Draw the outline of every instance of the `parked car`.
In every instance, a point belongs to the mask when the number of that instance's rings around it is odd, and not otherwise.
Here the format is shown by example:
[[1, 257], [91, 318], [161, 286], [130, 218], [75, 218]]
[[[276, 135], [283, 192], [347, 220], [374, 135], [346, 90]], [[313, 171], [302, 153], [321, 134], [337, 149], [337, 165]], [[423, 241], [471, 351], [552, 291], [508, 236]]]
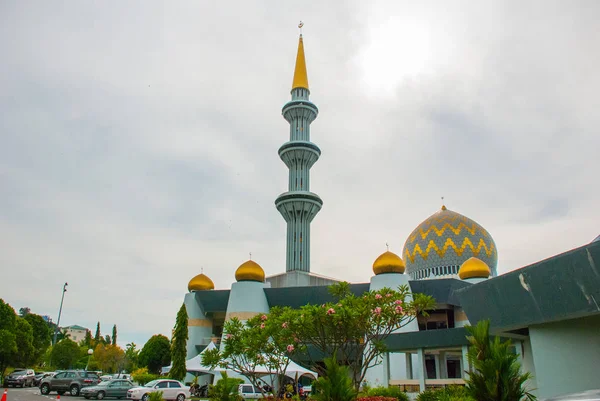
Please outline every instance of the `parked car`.
[[264, 398], [264, 396], [262, 392], [251, 384], [240, 384], [238, 387], [238, 394], [244, 399], [255, 399]]
[[35, 372], [31, 369], [16, 369], [12, 373], [5, 378], [4, 385], [8, 387], [14, 386], [15, 387], [24, 387], [29, 386], [27, 387], [33, 386], [35, 376]]
[[134, 387], [133, 383], [128, 380], [113, 379], [109, 381], [103, 381], [97, 384], [97, 385], [85, 387], [81, 389], [80, 395], [87, 399], [94, 398], [101, 400], [107, 397], [114, 397], [118, 399], [125, 398], [127, 395], [128, 390]]
[[55, 391], [60, 395], [61, 395], [68, 391], [72, 396], [78, 396], [82, 388], [98, 384], [100, 381], [98, 375], [94, 372], [81, 371], [71, 370], [57, 372], [54, 376], [50, 376], [42, 379], [40, 386], [40, 390], [43, 395], [48, 395], [51, 391]]
[[190, 398], [190, 394], [189, 387], [182, 385], [179, 381], [173, 380], [163, 379], [161, 380], [156, 380], [149, 382], [143, 386], [138, 387], [134, 387], [128, 390], [127, 395], [127, 399], [134, 400], [148, 401], [149, 394], [155, 392], [162, 391], [162, 398], [165, 400], [170, 400], [183, 401], [187, 398]]

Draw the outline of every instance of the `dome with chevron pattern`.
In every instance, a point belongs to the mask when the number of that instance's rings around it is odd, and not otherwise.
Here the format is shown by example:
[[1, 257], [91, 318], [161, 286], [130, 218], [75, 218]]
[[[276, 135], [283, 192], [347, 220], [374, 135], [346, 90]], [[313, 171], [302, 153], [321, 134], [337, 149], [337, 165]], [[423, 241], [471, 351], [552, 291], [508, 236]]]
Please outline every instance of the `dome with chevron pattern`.
[[443, 278], [458, 277], [458, 271], [461, 265], [471, 257], [475, 257], [486, 263], [491, 268], [492, 276], [496, 275], [497, 262], [498, 258], [495, 242], [489, 233], [480, 225], [474, 221], [456, 212], [449, 210], [443, 205], [442, 208], [424, 221], [412, 232], [404, 244], [403, 257], [406, 267], [406, 272], [414, 280], [433, 278]]

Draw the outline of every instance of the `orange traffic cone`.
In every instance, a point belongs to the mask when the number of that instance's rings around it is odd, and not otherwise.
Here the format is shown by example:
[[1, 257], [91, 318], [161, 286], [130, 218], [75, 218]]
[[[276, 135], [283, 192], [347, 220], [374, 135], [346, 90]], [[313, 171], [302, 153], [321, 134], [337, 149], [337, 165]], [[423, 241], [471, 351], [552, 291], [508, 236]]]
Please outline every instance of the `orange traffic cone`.
[[0, 401], [7, 401], [7, 389], [5, 389]]

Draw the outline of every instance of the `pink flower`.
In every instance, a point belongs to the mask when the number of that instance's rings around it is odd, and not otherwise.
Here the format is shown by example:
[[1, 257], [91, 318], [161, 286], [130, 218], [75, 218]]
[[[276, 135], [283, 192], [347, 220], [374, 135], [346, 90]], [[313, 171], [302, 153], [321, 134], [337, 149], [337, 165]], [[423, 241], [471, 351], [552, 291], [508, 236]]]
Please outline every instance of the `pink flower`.
[[231, 339], [232, 337], [232, 335], [231, 334], [227, 334], [226, 337], [227, 339]]
[[285, 323], [282, 323], [282, 328], [284, 328], [284, 329], [288, 327], [288, 326], [287, 322], [283, 322]]
[[386, 297], [390, 298], [388, 297], [392, 297], [392, 294], [391, 293], [387, 293], [386, 296]]
[[265, 325], [263, 322], [260, 327], [262, 329], [266, 328], [265, 327]]
[[295, 347], [291, 344], [290, 343], [287, 347], [287, 351], [290, 353], [294, 351]]
[[404, 302], [401, 300], [396, 300], [395, 303], [396, 305], [400, 305]]
[[328, 309], [326, 313], [329, 315], [335, 314], [335, 310], [333, 308], [329, 308], [331, 309]]
[[373, 310], [373, 314], [380, 315], [382, 310], [381, 307], [377, 307]]
[[403, 313], [403, 309], [402, 306], [399, 305], [395, 307], [395, 311], [397, 314], [401, 314]]
[[261, 319], [262, 321], [267, 320], [267, 316], [263, 314], [261, 317]]
[[376, 299], [380, 299], [383, 297], [379, 294], [376, 294], [375, 297]]

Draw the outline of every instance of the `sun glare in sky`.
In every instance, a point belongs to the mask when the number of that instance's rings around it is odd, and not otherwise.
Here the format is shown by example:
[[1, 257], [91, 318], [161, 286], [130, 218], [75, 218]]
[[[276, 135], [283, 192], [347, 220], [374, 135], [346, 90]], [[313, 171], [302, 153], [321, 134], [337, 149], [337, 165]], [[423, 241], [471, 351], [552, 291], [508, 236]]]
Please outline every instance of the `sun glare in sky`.
[[367, 92], [374, 93], [392, 95], [396, 86], [404, 79], [416, 77], [427, 72], [433, 59], [433, 53], [430, 38], [429, 26], [416, 20], [410, 20], [392, 17], [375, 24], [370, 24], [369, 39], [368, 43], [358, 55], [357, 62], [361, 76], [361, 80]]

